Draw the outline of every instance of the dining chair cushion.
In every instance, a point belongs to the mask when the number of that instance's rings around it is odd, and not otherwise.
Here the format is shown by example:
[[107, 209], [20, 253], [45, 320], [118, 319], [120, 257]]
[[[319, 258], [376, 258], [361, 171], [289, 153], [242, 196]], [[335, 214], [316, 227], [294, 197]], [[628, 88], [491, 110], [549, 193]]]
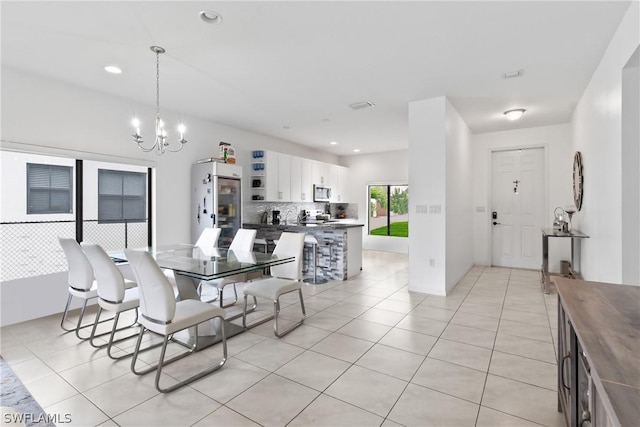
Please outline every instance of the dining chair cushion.
[[168, 335], [186, 328], [203, 322], [217, 316], [225, 317], [225, 311], [219, 307], [196, 300], [182, 300], [177, 303], [174, 316], [168, 324], [160, 324], [141, 317], [139, 320], [141, 324], [149, 330], [159, 334]]
[[79, 290], [69, 286], [68, 291], [70, 295], [81, 298], [85, 299], [89, 299], [94, 298], [98, 296], [98, 292], [97, 283], [95, 280], [92, 280], [92, 284], [90, 289], [86, 290]]
[[134, 288], [126, 289], [122, 301], [119, 303], [113, 302], [105, 300], [101, 298], [98, 300], [98, 304], [104, 309], [116, 312], [121, 312], [138, 307], [139, 305], [139, 289], [135, 286]]
[[243, 290], [245, 294], [274, 301], [278, 299], [280, 295], [296, 290], [301, 288], [301, 282], [292, 281], [288, 279], [272, 278], [268, 278], [261, 280], [246, 284]]

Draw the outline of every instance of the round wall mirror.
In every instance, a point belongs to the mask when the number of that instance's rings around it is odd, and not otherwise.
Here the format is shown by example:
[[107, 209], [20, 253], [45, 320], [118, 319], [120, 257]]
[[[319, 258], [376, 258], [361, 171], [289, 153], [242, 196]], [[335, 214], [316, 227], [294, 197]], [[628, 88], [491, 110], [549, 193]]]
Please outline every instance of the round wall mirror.
[[577, 210], [580, 211], [582, 206], [583, 194], [583, 167], [582, 156], [580, 152], [576, 151], [573, 162], [573, 187], [574, 203]]

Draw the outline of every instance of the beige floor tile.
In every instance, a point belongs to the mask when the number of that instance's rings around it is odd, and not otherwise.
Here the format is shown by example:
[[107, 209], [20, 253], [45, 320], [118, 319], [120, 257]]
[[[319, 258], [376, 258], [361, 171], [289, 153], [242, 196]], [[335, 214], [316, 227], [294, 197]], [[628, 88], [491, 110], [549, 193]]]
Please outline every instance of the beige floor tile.
[[483, 330], [455, 324], [449, 324], [442, 334], [441, 338], [473, 345], [489, 349], [493, 349], [496, 333], [491, 331]]
[[491, 306], [479, 304], [474, 303], [465, 301], [459, 308], [459, 312], [463, 313], [467, 313], [490, 317], [500, 318], [502, 310], [502, 306]]
[[486, 349], [479, 347], [447, 340], [439, 339], [427, 357], [464, 366], [481, 371], [487, 372], [491, 356], [491, 350]]
[[74, 396], [52, 405], [42, 408], [49, 415], [55, 416], [57, 419], [63, 421], [65, 426], [77, 426], [82, 427], [98, 425], [108, 420], [108, 417], [85, 397], [81, 395]]
[[[107, 357], [94, 360], [64, 371], [60, 372], [59, 375], [77, 389], [82, 392], [103, 384], [120, 376], [130, 373], [130, 359], [126, 359], [118, 361], [114, 361]], [[144, 364], [139, 365], [144, 367]]]
[[139, 405], [138, 405], [112, 419], [121, 426], [167, 426], [190, 425], [205, 417], [220, 406], [218, 402], [189, 387], [183, 387], [170, 393], [161, 393]]
[[[227, 340], [228, 355], [232, 357], [253, 346], [268, 338], [254, 333], [250, 331], [248, 331], [232, 337]], [[221, 349], [221, 344], [216, 344], [215, 348]]]
[[350, 322], [336, 332], [346, 335], [370, 341], [376, 342], [382, 338], [392, 327], [373, 322], [363, 320], [355, 319]]
[[337, 314], [354, 318], [359, 316], [363, 313], [369, 309], [361, 305], [344, 302], [340, 302], [336, 304], [327, 308], [326, 311]]
[[502, 333], [531, 339], [545, 342], [552, 343], [552, 338], [550, 328], [526, 324], [507, 320], [501, 320], [500, 323], [499, 332]]
[[452, 318], [451, 323], [481, 329], [483, 329], [495, 332], [498, 330], [499, 319], [493, 317], [489, 317], [485, 316], [462, 312], [458, 311], [454, 317]]
[[394, 289], [382, 288], [374, 286], [369, 287], [360, 292], [359, 294], [369, 296], [376, 297], [384, 299], [388, 297], [396, 291]]
[[53, 370], [38, 358], [33, 358], [17, 363], [11, 364], [10, 367], [18, 378], [24, 383], [35, 381], [56, 374]]
[[78, 394], [78, 391], [58, 375], [56, 374], [52, 374], [24, 384], [35, 400], [43, 407], [49, 406], [74, 396]]
[[427, 358], [417, 371], [411, 382], [434, 390], [479, 404], [481, 400], [487, 373], [484, 372], [434, 359]]
[[499, 332], [497, 335], [494, 349], [504, 353], [507, 353], [551, 363], [556, 363], [556, 357], [553, 344], [507, 334]]
[[410, 314], [397, 324], [396, 328], [405, 329], [437, 337], [444, 331], [448, 323], [426, 318], [414, 316]]
[[318, 311], [324, 310], [324, 309], [337, 303], [337, 301], [332, 299], [323, 298], [320, 296], [315, 296], [304, 299], [305, 307]]
[[281, 341], [300, 347], [307, 349], [310, 348], [332, 333], [326, 330], [303, 324], [302, 326], [295, 329], [280, 339]]
[[226, 404], [231, 409], [264, 426], [282, 426], [287, 424], [315, 399], [319, 394], [319, 392], [277, 375], [272, 374]]
[[437, 340], [437, 338], [435, 337], [398, 328], [392, 328], [378, 343], [421, 355], [427, 355]]
[[352, 296], [352, 293], [350, 292], [343, 291], [336, 288], [333, 288], [328, 290], [319, 294], [320, 297], [337, 301], [342, 301]]
[[352, 320], [352, 317], [343, 316], [336, 314], [323, 311], [313, 316], [309, 317], [305, 320], [305, 324], [307, 325], [334, 332], [342, 327]]
[[286, 343], [275, 339], [267, 339], [234, 356], [241, 360], [266, 370], [272, 372], [279, 368], [303, 352], [304, 349]]
[[564, 426], [564, 420], [562, 414], [557, 411], [557, 393], [553, 391], [489, 374], [483, 396], [482, 405], [518, 417], [547, 426]]
[[383, 417], [387, 415], [406, 386], [406, 382], [368, 369], [356, 366], [352, 366], [335, 382], [324, 393]]
[[256, 423], [232, 410], [226, 407], [222, 406], [210, 414], [193, 425], [195, 427], [227, 427], [231, 426], [242, 427], [259, 427], [259, 424]]
[[341, 360], [311, 351], [306, 351], [274, 372], [279, 375], [301, 384], [319, 391], [324, 390], [349, 368], [350, 364]]
[[407, 381], [411, 379], [422, 362], [424, 361], [425, 357], [417, 354], [379, 344], [376, 344], [355, 363], [360, 366]]
[[544, 304], [517, 303], [511, 302], [509, 304], [505, 304], [505, 308], [510, 310], [526, 312], [540, 314], [546, 314], [546, 308]]
[[445, 309], [452, 310], [457, 310], [462, 303], [462, 298], [454, 298], [437, 296], [433, 295], [429, 295], [419, 306], [427, 306]]
[[363, 294], [364, 290], [360, 292], [355, 294], [350, 297], [346, 298], [343, 302], [352, 304], [361, 305], [367, 307], [372, 307], [381, 302], [385, 298], [381, 297]]
[[413, 309], [410, 313], [412, 316], [425, 318], [439, 321], [444, 322], [449, 322], [454, 315], [455, 315], [455, 311], [428, 306], [423, 305], [419, 305]]
[[426, 388], [410, 383], [387, 418], [406, 426], [453, 426], [457, 427], [474, 426], [478, 409], [478, 405]]
[[376, 308], [371, 308], [358, 317], [359, 319], [382, 324], [390, 326], [394, 326], [401, 320], [405, 317], [405, 314]]
[[493, 409], [482, 406], [481, 405], [476, 426], [479, 427], [535, 427], [540, 425]]
[[334, 333], [323, 340], [311, 348], [313, 351], [348, 362], [353, 363], [363, 355], [373, 344], [372, 342], [349, 336], [336, 333]]
[[375, 307], [380, 309], [398, 312], [407, 314], [417, 305], [410, 302], [393, 300], [389, 299], [386, 299], [376, 305]]
[[355, 426], [379, 426], [385, 419], [359, 408], [326, 395], [321, 395], [298, 415], [288, 426], [333, 426], [338, 427], [342, 426], [346, 427]]
[[549, 327], [549, 322], [547, 314], [539, 314], [520, 311], [513, 310], [505, 308], [502, 313], [501, 319], [533, 325], [545, 327]]
[[214, 373], [203, 378], [191, 384], [190, 386], [220, 403], [225, 403], [237, 396], [267, 376], [270, 372], [235, 358], [230, 358], [222, 368]]
[[[114, 417], [134, 407], [159, 394], [155, 387], [155, 372], [140, 376], [132, 374], [124, 375], [85, 392], [84, 395], [110, 417]], [[175, 379], [164, 376], [161, 380], [161, 385], [165, 387], [177, 383]]]
[[555, 391], [557, 388], [557, 380], [556, 365], [524, 357], [493, 351], [489, 373], [500, 376], [545, 388]]

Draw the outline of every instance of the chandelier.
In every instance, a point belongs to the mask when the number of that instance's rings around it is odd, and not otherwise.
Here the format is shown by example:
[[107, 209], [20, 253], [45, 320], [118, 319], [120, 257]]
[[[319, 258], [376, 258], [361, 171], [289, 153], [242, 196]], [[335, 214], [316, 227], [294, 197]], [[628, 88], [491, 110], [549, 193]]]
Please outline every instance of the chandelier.
[[165, 49], [158, 46], [151, 46], [150, 50], [156, 54], [156, 106], [155, 129], [155, 139], [153, 144], [149, 147], [145, 147], [142, 135], [140, 129], [140, 120], [136, 117], [132, 120], [132, 124], [135, 129], [135, 133], [132, 137], [142, 151], [147, 152], [155, 151], [157, 155], [162, 155], [165, 151], [176, 152], [181, 151], [187, 140], [183, 138], [186, 130], [184, 124], [179, 124], [177, 129], [179, 133], [179, 138], [173, 146], [168, 140], [167, 132], [163, 121], [160, 114], [160, 82], [159, 59], [160, 54], [165, 53]]

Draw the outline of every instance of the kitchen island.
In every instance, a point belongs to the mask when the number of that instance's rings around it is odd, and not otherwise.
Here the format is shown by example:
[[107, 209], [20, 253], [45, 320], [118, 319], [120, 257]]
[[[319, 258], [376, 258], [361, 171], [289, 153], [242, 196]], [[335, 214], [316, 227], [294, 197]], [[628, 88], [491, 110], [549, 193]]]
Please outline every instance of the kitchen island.
[[[346, 280], [360, 273], [362, 266], [362, 225], [352, 220], [334, 220], [326, 222], [313, 222], [286, 224], [275, 224], [245, 223], [242, 227], [257, 230], [257, 239], [265, 239], [269, 244], [269, 250], [273, 250], [273, 241], [279, 238], [282, 232], [292, 232], [308, 234], [314, 236], [319, 242], [317, 249], [316, 272], [317, 277], [329, 280]], [[311, 247], [305, 244], [303, 271], [305, 276], [313, 276], [313, 257]]]

